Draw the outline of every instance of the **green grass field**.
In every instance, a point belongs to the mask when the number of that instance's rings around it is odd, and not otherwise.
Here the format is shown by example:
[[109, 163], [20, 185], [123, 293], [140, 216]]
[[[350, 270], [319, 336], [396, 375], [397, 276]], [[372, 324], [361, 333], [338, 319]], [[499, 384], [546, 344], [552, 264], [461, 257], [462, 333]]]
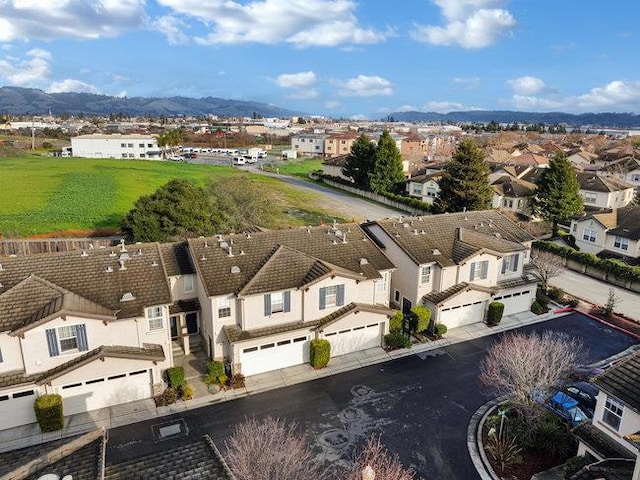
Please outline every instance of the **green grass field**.
[[[187, 178], [203, 185], [209, 177], [247, 174], [231, 167], [199, 165], [153, 161], [35, 157], [0, 158], [0, 232], [7, 236], [25, 236], [65, 231], [90, 231], [99, 229], [116, 230], [120, 220], [132, 207], [138, 197], [151, 193], [172, 178]], [[322, 220], [327, 221], [334, 218], [329, 212], [311, 209], [309, 205], [319, 204], [315, 195], [303, 193], [276, 179], [255, 175], [249, 175], [253, 179], [276, 193], [283, 206], [280, 224], [285, 225], [315, 224]]]
[[312, 158], [310, 159], [297, 159], [280, 161], [265, 165], [265, 169], [272, 172], [276, 172], [276, 170], [281, 174], [300, 177], [305, 179], [309, 179], [309, 173], [318, 170], [322, 170], [322, 160], [318, 158]]

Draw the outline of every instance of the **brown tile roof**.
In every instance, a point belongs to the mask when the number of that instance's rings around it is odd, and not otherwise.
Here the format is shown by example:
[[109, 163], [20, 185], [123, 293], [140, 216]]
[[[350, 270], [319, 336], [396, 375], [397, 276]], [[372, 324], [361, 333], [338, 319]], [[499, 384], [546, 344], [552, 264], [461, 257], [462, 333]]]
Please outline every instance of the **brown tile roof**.
[[577, 172], [577, 178], [581, 190], [600, 192], [606, 192], [604, 193], [626, 190], [634, 187], [632, 185], [619, 179], [610, 177], [603, 177], [590, 172]]
[[186, 242], [160, 243], [160, 249], [167, 273], [170, 276], [174, 276], [190, 274], [194, 274], [195, 270], [191, 261], [188, 250], [188, 246]]
[[104, 473], [104, 445], [106, 441], [105, 431], [101, 428], [80, 436], [66, 438], [0, 454], [0, 477], [17, 480], [36, 480], [46, 473], [54, 473], [62, 478], [66, 475], [72, 476], [74, 480], [95, 480], [102, 477]]
[[4, 373], [0, 375], [0, 388], [16, 386], [24, 384], [27, 385], [32, 384], [39, 378], [39, 374], [33, 374], [26, 377], [24, 369], [15, 371]]
[[494, 191], [500, 195], [505, 196], [515, 197], [517, 198], [533, 196], [536, 187], [535, 184], [510, 176], [506, 175], [501, 177], [492, 183], [491, 186]]
[[[158, 243], [154, 244], [126, 245], [126, 253], [118, 247], [80, 251], [59, 252], [13, 257], [0, 257], [0, 296], [31, 275], [35, 275], [57, 286], [116, 313], [118, 318], [129, 318], [143, 315], [144, 307], [171, 303], [171, 298], [166, 271]], [[33, 291], [29, 291], [37, 301], [37, 309], [27, 305], [17, 307], [22, 315], [26, 315], [28, 309], [32, 315], [42, 306], [45, 300], [51, 301], [58, 295], [55, 288], [49, 289], [35, 286]], [[119, 301], [126, 292], [131, 292], [136, 299], [126, 302]], [[19, 300], [12, 297], [10, 301]], [[125, 268], [121, 268], [120, 260]]]
[[617, 225], [613, 228], [608, 233], [631, 239], [632, 240], [640, 240], [640, 205], [633, 204], [617, 210]]
[[462, 282], [440, 292], [433, 291], [423, 296], [423, 301], [426, 301], [435, 305], [439, 305], [443, 302], [460, 294], [472, 290], [481, 291], [487, 293], [496, 293], [499, 289], [496, 287], [484, 287], [466, 282]]
[[443, 266], [450, 266], [468, 257], [473, 250], [486, 249], [504, 253], [523, 249], [521, 243], [535, 239], [497, 210], [484, 210], [398, 219], [385, 219], [374, 222], [382, 228], [393, 241], [399, 245], [416, 264], [438, 263]]
[[243, 234], [237, 234], [188, 240], [196, 266], [208, 295], [213, 296], [238, 292], [246, 294], [262, 291], [275, 291], [286, 288], [296, 288], [318, 279], [329, 270], [356, 278], [369, 279], [380, 278], [379, 271], [395, 267], [355, 223], [343, 225], [313, 227]]
[[173, 314], [185, 312], [193, 312], [200, 311], [201, 309], [199, 301], [196, 297], [195, 299], [183, 300], [179, 300], [169, 307], [170, 314]]
[[325, 158], [322, 162], [323, 165], [342, 167], [344, 167], [346, 163], [348, 155], [344, 154], [345, 155], [339, 155], [332, 157]]
[[327, 326], [351, 314], [361, 312], [366, 312], [382, 314], [390, 317], [394, 314], [392, 310], [382, 305], [373, 305], [357, 303], [351, 303], [344, 306], [319, 320], [319, 324], [314, 329], [322, 332], [322, 328]]
[[234, 478], [217, 448], [209, 436], [205, 435], [201, 440], [187, 444], [177, 445], [168, 450], [157, 452], [138, 459], [124, 462], [119, 464], [109, 465], [106, 469], [105, 480], [138, 480], [161, 479], [184, 480], [233, 480]]
[[591, 448], [605, 457], [626, 458], [635, 458], [631, 451], [613, 439], [589, 422], [583, 422], [571, 431], [583, 442]]
[[640, 413], [640, 351], [630, 356], [626, 359], [608, 369], [603, 373], [595, 377], [593, 381], [599, 388], [623, 402], [636, 413]]

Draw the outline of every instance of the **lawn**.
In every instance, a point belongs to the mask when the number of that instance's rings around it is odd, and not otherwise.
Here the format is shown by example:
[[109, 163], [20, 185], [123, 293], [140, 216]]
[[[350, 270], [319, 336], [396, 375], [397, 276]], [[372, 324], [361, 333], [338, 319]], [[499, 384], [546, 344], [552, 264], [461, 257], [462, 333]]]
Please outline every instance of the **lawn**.
[[[120, 220], [132, 207], [138, 197], [149, 194], [172, 178], [187, 178], [203, 185], [210, 176], [225, 176], [245, 174], [231, 167], [199, 165], [154, 161], [36, 157], [16, 157], [12, 158], [0, 158], [0, 232], [7, 236], [25, 236], [70, 231], [82, 231], [88, 234], [97, 229], [116, 231]], [[334, 218], [330, 213], [308, 206], [321, 204], [315, 194], [303, 193], [276, 179], [255, 175], [248, 175], [252, 180], [275, 192], [282, 203], [281, 225], [313, 224], [323, 221], [329, 221]]]
[[322, 160], [318, 158], [312, 158], [308, 159], [302, 159], [284, 160], [266, 164], [264, 168], [269, 171], [278, 172], [285, 175], [295, 176], [307, 179], [309, 178], [309, 173], [318, 170], [322, 170]]

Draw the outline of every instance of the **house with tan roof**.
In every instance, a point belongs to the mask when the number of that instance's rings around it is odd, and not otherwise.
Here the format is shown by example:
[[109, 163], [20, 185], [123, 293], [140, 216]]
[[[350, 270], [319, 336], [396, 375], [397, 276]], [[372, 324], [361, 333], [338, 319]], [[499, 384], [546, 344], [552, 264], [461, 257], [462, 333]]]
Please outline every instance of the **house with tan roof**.
[[440, 191], [439, 182], [442, 176], [442, 171], [434, 171], [436, 172], [426, 173], [421, 175], [417, 175], [408, 179], [406, 184], [407, 191], [410, 196], [415, 197], [431, 205], [434, 201]]
[[385, 219], [365, 224], [363, 228], [388, 256], [401, 274], [392, 276], [391, 288], [393, 305], [407, 312], [415, 305], [423, 305], [430, 308], [435, 322], [444, 324], [451, 328], [483, 321], [489, 304], [493, 301], [501, 301], [505, 306], [504, 315], [528, 311], [535, 297], [537, 279], [531, 274], [526, 272], [525, 267], [529, 262], [531, 242], [535, 239], [497, 210], [486, 210], [400, 219]]
[[491, 187], [493, 191], [492, 208], [499, 208], [515, 212], [528, 217], [531, 213], [529, 205], [532, 197], [534, 196], [536, 185], [520, 178], [509, 175], [503, 175], [492, 182]]
[[601, 169], [601, 175], [609, 177], [613, 177], [633, 185], [636, 189], [640, 188], [640, 159], [633, 155], [612, 162]]
[[587, 210], [608, 209], [615, 209], [624, 207], [633, 201], [634, 193], [634, 189], [633, 185], [618, 179], [610, 177], [604, 177], [591, 172], [577, 172], [577, 179], [580, 186], [580, 193], [583, 198], [584, 205]]

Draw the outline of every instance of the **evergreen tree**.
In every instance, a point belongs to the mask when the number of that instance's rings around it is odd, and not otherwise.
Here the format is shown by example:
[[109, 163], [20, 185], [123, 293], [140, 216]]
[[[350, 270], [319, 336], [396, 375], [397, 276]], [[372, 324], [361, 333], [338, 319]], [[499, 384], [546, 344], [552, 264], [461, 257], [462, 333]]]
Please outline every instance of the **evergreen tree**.
[[363, 133], [353, 144], [350, 152], [347, 157], [346, 162], [342, 170], [342, 173], [353, 180], [355, 184], [362, 189], [369, 190], [369, 175], [373, 172], [375, 161], [375, 153], [376, 147], [374, 143], [370, 141], [368, 137]]
[[488, 180], [489, 168], [485, 161], [482, 149], [471, 139], [462, 139], [450, 162], [443, 169], [443, 173], [439, 185], [440, 189], [433, 205], [433, 211], [436, 213], [455, 212], [486, 209], [490, 207], [493, 194]]
[[579, 214], [583, 212], [583, 201], [579, 192], [580, 188], [575, 171], [566, 156], [558, 154], [550, 161], [549, 167], [544, 170], [536, 182], [536, 191], [531, 206], [534, 213], [553, 223], [552, 235], [556, 236], [558, 232], [558, 222]]
[[369, 179], [371, 190], [377, 193], [393, 193], [398, 189], [400, 184], [404, 184], [405, 180], [402, 163], [402, 157], [393, 139], [386, 129], [382, 134], [375, 149], [375, 162], [373, 171]]

